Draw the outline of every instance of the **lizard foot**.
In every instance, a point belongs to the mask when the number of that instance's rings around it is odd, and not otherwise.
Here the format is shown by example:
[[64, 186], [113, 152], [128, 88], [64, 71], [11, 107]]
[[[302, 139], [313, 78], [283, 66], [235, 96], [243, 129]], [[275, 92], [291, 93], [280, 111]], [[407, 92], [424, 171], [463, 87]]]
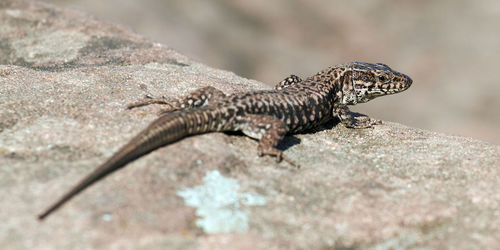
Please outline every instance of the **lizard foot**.
[[156, 114], [159, 116], [161, 116], [174, 111], [180, 110], [180, 109], [173, 106], [170, 106], [169, 104], [169, 108], [163, 109], [162, 109]]
[[132, 103], [128, 105], [127, 104], [127, 109], [131, 109], [135, 108], [152, 104], [160, 104], [172, 106], [168, 103], [171, 101], [166, 98], [162, 97], [160, 98], [154, 98], [148, 95], [146, 95], [146, 96], [144, 99], [137, 102]]
[[382, 120], [373, 119], [367, 116], [362, 116], [358, 117], [353, 117], [350, 119], [343, 120], [342, 122], [346, 127], [351, 128], [357, 129], [370, 128], [374, 126], [374, 125], [378, 125], [382, 124]]
[[262, 157], [264, 155], [276, 156], [276, 162], [280, 162], [283, 160], [287, 162], [289, 164], [297, 168], [300, 168], [300, 165], [296, 163], [292, 160], [285, 156], [282, 151], [276, 148], [272, 147], [262, 148], [259, 144], [258, 149], [258, 156]]

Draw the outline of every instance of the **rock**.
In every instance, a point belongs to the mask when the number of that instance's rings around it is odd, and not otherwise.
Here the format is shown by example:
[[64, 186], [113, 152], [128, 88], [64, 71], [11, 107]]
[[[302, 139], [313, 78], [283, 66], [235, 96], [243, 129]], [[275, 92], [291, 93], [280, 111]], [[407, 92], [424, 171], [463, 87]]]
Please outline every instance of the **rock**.
[[239, 77], [232, 73], [207, 67], [186, 57], [163, 45], [152, 42], [121, 27], [97, 21], [85, 14], [36, 2], [7, 0], [0, 3], [0, 139], [0, 199], [2, 203], [0, 231], [0, 245], [7, 249], [140, 249], [266, 249], [289, 248], [319, 249], [326, 248], [418, 248], [491, 249], [500, 245], [500, 147], [485, 142], [426, 131], [387, 122], [372, 129], [354, 130], [333, 123], [314, 132], [287, 137], [281, 146], [289, 157], [303, 166], [298, 170], [268, 157], [257, 158], [256, 141], [243, 136], [214, 133], [191, 137], [160, 149], [132, 163], [87, 189], [41, 223], [35, 216], [153, 120], [161, 107], [153, 105], [128, 111], [125, 106], [149, 94], [155, 96], [179, 97], [199, 87], [214, 86], [227, 93], [266, 88], [265, 84]]

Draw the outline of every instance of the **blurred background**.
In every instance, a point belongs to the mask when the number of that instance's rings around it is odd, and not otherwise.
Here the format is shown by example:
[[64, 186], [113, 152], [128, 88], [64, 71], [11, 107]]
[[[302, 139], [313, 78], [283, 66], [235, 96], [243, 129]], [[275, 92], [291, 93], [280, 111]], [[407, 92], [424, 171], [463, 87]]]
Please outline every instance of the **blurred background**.
[[379, 119], [401, 123], [409, 126], [475, 138], [500, 144], [500, 0], [443, 0], [439, 1], [355, 0], [220, 0], [216, 1], [190, 0], [43, 0], [56, 5], [84, 11], [102, 20], [123, 25], [151, 39], [167, 45], [188, 56], [210, 66], [232, 71], [243, 77], [254, 79], [273, 85], [292, 73], [305, 77], [331, 65], [353, 61], [382, 62], [412, 77], [414, 82], [410, 89], [398, 95], [376, 99], [366, 104], [357, 105], [352, 109]]

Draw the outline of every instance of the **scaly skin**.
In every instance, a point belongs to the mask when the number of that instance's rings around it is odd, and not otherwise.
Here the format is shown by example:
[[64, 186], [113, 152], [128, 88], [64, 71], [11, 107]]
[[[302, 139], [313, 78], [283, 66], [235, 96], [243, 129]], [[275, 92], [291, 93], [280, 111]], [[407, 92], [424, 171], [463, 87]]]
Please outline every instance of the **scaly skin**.
[[259, 140], [258, 154], [275, 156], [278, 161], [284, 160], [295, 166], [299, 167], [276, 147], [286, 134], [300, 132], [323, 124], [336, 117], [347, 127], [357, 129], [370, 127], [381, 122], [367, 117], [362, 120], [357, 119], [347, 106], [369, 101], [375, 97], [397, 93], [405, 90], [411, 86], [412, 81], [408, 76], [392, 70], [386, 65], [355, 62], [328, 68], [304, 80], [296, 76], [292, 75], [281, 82], [272, 90], [263, 90], [235, 94], [228, 96], [213, 87], [200, 88], [181, 100], [172, 102], [164, 98], [151, 98], [129, 105], [128, 109], [151, 104], [161, 104], [167, 106], [158, 119], [154, 121], [144, 130], [137, 135], [109, 159], [97, 168], [51, 206], [37, 217], [42, 220], [74, 196], [92, 184], [116, 170], [160, 147], [173, 143], [185, 137], [209, 132], [226, 131], [240, 131], [252, 138]]

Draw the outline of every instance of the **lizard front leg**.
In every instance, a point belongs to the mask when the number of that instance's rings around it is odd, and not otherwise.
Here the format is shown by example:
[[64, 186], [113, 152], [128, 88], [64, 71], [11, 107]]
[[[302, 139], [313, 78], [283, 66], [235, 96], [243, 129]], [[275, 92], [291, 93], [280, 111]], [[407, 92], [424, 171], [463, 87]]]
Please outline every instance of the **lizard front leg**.
[[297, 83], [301, 82], [302, 80], [301, 78], [295, 75], [290, 75], [290, 76], [286, 78], [277, 84], [275, 87], [276, 90], [280, 90], [288, 87]]
[[342, 124], [349, 128], [354, 128], [356, 129], [369, 128], [375, 125], [383, 123], [379, 120], [373, 119], [367, 116], [357, 116], [352, 112], [351, 112], [347, 106], [348, 105], [339, 104], [335, 104], [332, 111], [333, 115], [338, 117], [340, 120]]
[[235, 130], [242, 131], [246, 135], [252, 138], [259, 140], [258, 151], [258, 156], [268, 155], [276, 157], [277, 162], [284, 160], [293, 166], [298, 168], [301, 167], [282, 153], [284, 152], [276, 147], [286, 134], [288, 130], [286, 126], [282, 121], [275, 117], [267, 115], [259, 115], [251, 114], [235, 119]]
[[207, 104], [211, 101], [225, 97], [225, 94], [221, 91], [211, 86], [200, 88], [192, 92], [188, 95], [181, 98], [177, 100], [170, 100], [164, 97], [158, 98], [147, 98], [141, 101], [130, 104], [126, 107], [129, 109], [148, 105], [153, 104], [159, 104], [168, 106], [159, 113], [162, 114], [170, 112], [177, 110], [181, 110], [193, 108], [202, 106]]

